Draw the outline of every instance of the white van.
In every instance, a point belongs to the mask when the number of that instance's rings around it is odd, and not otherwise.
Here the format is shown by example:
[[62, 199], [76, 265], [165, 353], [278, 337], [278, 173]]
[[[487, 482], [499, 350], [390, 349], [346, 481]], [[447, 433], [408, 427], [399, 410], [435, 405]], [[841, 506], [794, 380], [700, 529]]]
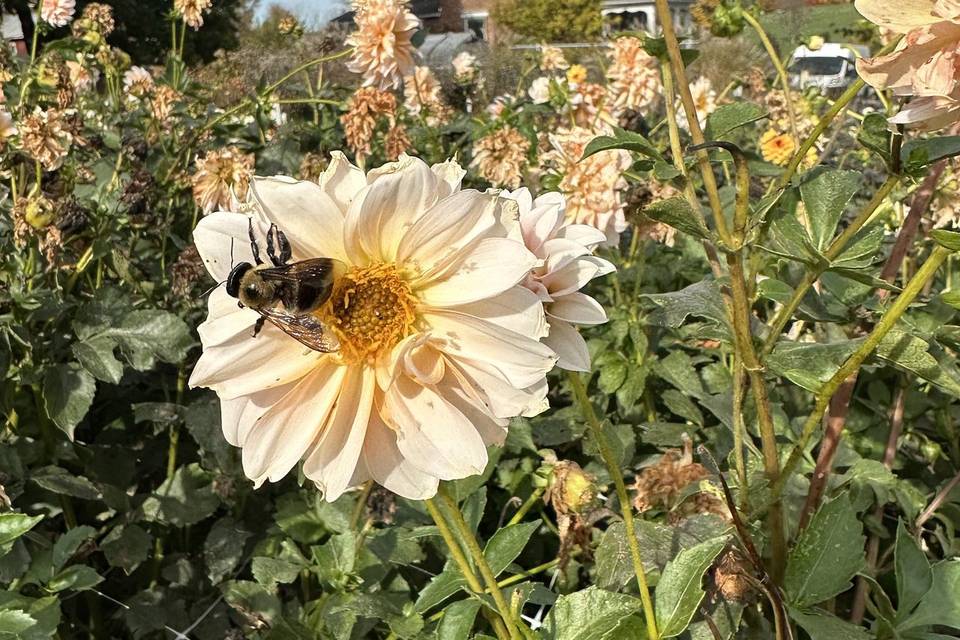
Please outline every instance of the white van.
[[836, 43], [824, 43], [818, 50], [812, 50], [804, 46], [798, 47], [792, 54], [789, 68], [791, 85], [798, 88], [816, 87], [825, 93], [839, 93], [857, 78], [855, 62], [858, 57], [869, 56], [869, 50], [866, 46]]

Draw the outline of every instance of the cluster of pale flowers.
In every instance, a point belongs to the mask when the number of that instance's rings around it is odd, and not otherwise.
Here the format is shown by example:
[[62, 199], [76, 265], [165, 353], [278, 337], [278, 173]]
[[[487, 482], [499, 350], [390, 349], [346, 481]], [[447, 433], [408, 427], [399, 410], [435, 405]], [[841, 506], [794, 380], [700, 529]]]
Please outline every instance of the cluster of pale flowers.
[[487, 446], [503, 444], [511, 417], [535, 415], [547, 409], [547, 373], [556, 365], [576, 371], [590, 368], [587, 346], [575, 327], [605, 322], [602, 306], [579, 290], [589, 281], [615, 268], [592, 252], [606, 237], [596, 228], [566, 221], [563, 196], [551, 192], [534, 199], [526, 189], [510, 192], [461, 189], [464, 170], [454, 161], [431, 166], [410, 156], [365, 173], [337, 151], [316, 183], [284, 177], [253, 178], [247, 200], [233, 212], [215, 212], [202, 219], [193, 235], [208, 272], [221, 284], [239, 261], [254, 263], [249, 228], [262, 245], [272, 223], [290, 240], [293, 261], [326, 256], [343, 264], [329, 298], [315, 314], [340, 347], [329, 354], [311, 350], [270, 322], [253, 338], [258, 312], [242, 307], [220, 285], [210, 296], [208, 318], [199, 328], [203, 351], [189, 384], [214, 389], [220, 397], [224, 436], [241, 449], [244, 472], [257, 484], [281, 479], [302, 460], [303, 473], [321, 489], [326, 500], [335, 500], [349, 488], [371, 479], [401, 496], [419, 500], [434, 495], [439, 482], [481, 473], [487, 463]]
[[900, 124], [925, 130], [939, 129], [960, 121], [960, 19], [960, 2], [956, 0], [907, 0], [896, 2], [889, 0], [856, 0], [855, 5], [859, 12], [870, 21], [897, 34], [904, 34], [895, 51], [886, 55], [857, 61], [857, 70], [866, 82], [879, 89], [889, 89], [897, 96], [910, 99], [889, 122], [894, 125]]

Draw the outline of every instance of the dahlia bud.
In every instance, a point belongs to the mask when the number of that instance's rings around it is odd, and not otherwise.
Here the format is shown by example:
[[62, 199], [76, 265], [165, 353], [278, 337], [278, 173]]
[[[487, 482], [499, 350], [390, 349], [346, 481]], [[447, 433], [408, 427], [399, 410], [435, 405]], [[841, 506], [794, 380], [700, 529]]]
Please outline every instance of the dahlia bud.
[[39, 230], [44, 228], [53, 222], [55, 215], [55, 210], [52, 203], [45, 197], [41, 195], [29, 197], [26, 203], [23, 216], [26, 222], [35, 229]]
[[597, 492], [594, 485], [595, 479], [592, 475], [587, 473], [575, 462], [564, 460], [554, 465], [552, 476], [545, 495], [545, 499], [549, 500], [557, 512], [562, 514], [571, 513], [578, 514], [588, 510], [597, 498]]

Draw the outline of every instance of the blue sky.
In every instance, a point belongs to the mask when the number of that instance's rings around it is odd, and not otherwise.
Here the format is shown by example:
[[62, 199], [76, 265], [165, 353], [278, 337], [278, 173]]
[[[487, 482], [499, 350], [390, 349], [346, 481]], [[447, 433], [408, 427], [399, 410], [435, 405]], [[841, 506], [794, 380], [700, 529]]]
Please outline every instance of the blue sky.
[[259, 10], [263, 15], [271, 4], [275, 4], [285, 7], [295, 14], [304, 22], [311, 25], [319, 22], [323, 22], [347, 10], [349, 4], [349, 0], [260, 0]]

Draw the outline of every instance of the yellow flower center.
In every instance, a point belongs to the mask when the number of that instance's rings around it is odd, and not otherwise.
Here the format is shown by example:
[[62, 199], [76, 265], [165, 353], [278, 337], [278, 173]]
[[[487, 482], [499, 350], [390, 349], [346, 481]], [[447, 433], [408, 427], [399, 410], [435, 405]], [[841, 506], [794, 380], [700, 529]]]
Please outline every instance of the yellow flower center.
[[379, 355], [388, 351], [410, 333], [415, 320], [416, 299], [394, 264], [375, 264], [364, 267], [353, 267], [339, 278], [329, 299], [321, 311], [324, 321], [340, 341], [340, 356], [346, 364], [353, 364], [375, 361]]

